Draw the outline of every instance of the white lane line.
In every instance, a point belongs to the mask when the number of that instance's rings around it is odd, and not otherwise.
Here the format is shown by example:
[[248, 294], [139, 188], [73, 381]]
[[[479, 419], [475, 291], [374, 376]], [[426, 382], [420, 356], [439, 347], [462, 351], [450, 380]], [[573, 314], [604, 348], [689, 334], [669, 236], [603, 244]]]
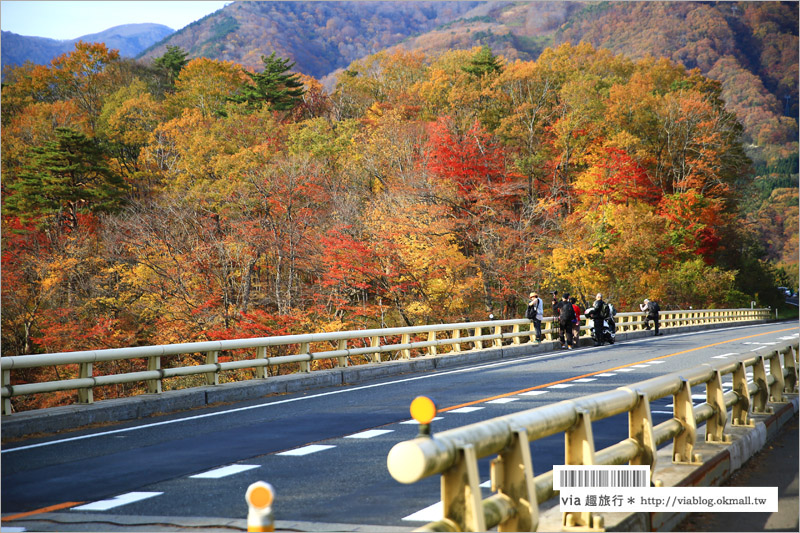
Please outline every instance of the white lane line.
[[[413, 419], [409, 420], [408, 420], [401, 422], [399, 423], [401, 424], [412, 424], [419, 425], [419, 422]], [[434, 421], [443, 419], [443, 417], [438, 417], [438, 416], [431, 419]]]
[[362, 439], [367, 439], [393, 432], [395, 430], [383, 430], [373, 429], [346, 436], [343, 438]]
[[721, 354], [717, 356], [713, 356], [712, 358], [723, 359], [729, 356], [734, 355], [738, 355], [738, 353], [734, 352], [730, 352], [732, 353]]
[[205, 479], [218, 479], [253, 469], [257, 468], [261, 465], [231, 465], [223, 467], [217, 468], [206, 472], [190, 476], [190, 478]]
[[25, 527], [16, 527], [18, 526], [13, 527], [3, 526], [2, 528], [2, 532], [5, 533], [23, 533], [27, 531]]
[[617, 369], [616, 372], [629, 372], [636, 371], [632, 368], [619, 368], [621, 369]]
[[558, 384], [547, 387], [547, 388], [552, 389], [561, 389], [571, 387], [574, 385], [571, 383], [561, 383], [563, 384]]
[[517, 398], [502, 398], [494, 400], [492, 400], [485, 403], [489, 404], [505, 404], [517, 401], [520, 400]]
[[655, 360], [653, 361], [649, 361], [648, 364], [662, 364], [666, 363], [666, 361], [660, 360]]
[[491, 488], [491, 480], [487, 480], [479, 485], [480, 487], [485, 488]]
[[464, 414], [469, 413], [483, 409], [485, 408], [483, 407], [478, 407], [472, 406], [474, 407], [464, 407], [456, 409], [450, 411], [446, 411], [449, 413], [453, 413]]
[[104, 511], [146, 499], [163, 494], [163, 492], [132, 492], [120, 495], [112, 499], [99, 501], [71, 508], [71, 510], [92, 511]]
[[530, 391], [523, 393], [520, 394], [520, 396], [535, 396], [545, 394], [550, 391], [544, 390], [533, 390], [535, 391]]
[[758, 351], [764, 348], [766, 348], [767, 347], [763, 345], [761, 346], [757, 346], [757, 347], [750, 350], [751, 352], [756, 351]]
[[651, 414], [668, 414], [673, 415], [674, 413], [674, 411], [659, 411], [655, 410], [657, 411], [651, 411]]
[[628, 368], [646, 368], [650, 366], [649, 364], [639, 364], [637, 365], [633, 365]]
[[[134, 431], [211, 417], [227, 415], [234, 413], [284, 404], [370, 389], [426, 379], [432, 379], [453, 374], [481, 371], [485, 369], [513, 365], [538, 360], [556, 358], [563, 356], [562, 352], [558, 351], [552, 353], [512, 359], [433, 374], [418, 376], [392, 381], [361, 386], [271, 402], [224, 410], [181, 418], [174, 419], [142, 425], [67, 438], [7, 449], [0, 450], [0, 454], [16, 452], [40, 447]], [[678, 338], [691, 337], [708, 333], [708, 331], [698, 331], [689, 333], [672, 335], [669, 338]], [[741, 330], [752, 329], [762, 326], [757, 325], [737, 326], [721, 329], [716, 331]], [[644, 338], [626, 342], [626, 346], [648, 342], [650, 338]], [[593, 351], [602, 347], [584, 349], [584, 352]]]
[[596, 381], [596, 378], [583, 378], [575, 380], [574, 379], [573, 383], [586, 383]]
[[443, 515], [443, 505], [441, 501], [436, 503], [401, 519], [405, 521], [432, 522], [441, 519]]
[[612, 377], [616, 375], [615, 373], [600, 373], [602, 374], [597, 374], [594, 376], [599, 377]]
[[309, 445], [299, 448], [298, 448], [284, 452], [278, 453], [275, 455], [290, 456], [303, 456], [333, 448], [336, 446], [330, 445]]

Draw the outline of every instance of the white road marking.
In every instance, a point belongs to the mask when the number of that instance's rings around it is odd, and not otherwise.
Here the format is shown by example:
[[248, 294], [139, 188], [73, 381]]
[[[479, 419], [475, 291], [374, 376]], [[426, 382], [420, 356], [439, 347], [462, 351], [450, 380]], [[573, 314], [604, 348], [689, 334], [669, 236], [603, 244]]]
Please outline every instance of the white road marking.
[[432, 522], [441, 519], [443, 515], [443, 505], [441, 501], [436, 503], [412, 514], [401, 519], [405, 521]]
[[[413, 377], [382, 383], [378, 383], [282, 400], [219, 411], [136, 426], [50, 441], [7, 449], [0, 450], [0, 454], [10, 453], [69, 442], [141, 430], [211, 417], [227, 415], [234, 413], [324, 397], [332, 395], [341, 394], [426, 379], [432, 379], [453, 374], [480, 371], [484, 369], [513, 365], [537, 360], [563, 357], [563, 352], [557, 351], [549, 354], [517, 358], [460, 369]], [[683, 334], [671, 335], [671, 339], [695, 336], [705, 334], [709, 331], [697, 331]], [[758, 328], [763, 325], [757, 325], [735, 326], [716, 331], [748, 329]], [[644, 338], [625, 342], [627, 346], [648, 342], [651, 338]], [[602, 347], [583, 349], [586, 352], [604, 348]], [[790, 338], [795, 338], [798, 334]]]
[[464, 407], [448, 411], [449, 413], [453, 413], [464, 414], [473, 412], [479, 410], [484, 409], [484, 407], [477, 407], [473, 406], [471, 407], [467, 406], [469, 407]]
[[520, 394], [520, 396], [535, 396], [545, 394], [550, 391], [544, 390], [533, 390], [535, 391], [530, 391], [523, 393]]
[[711, 357], [714, 358], [723, 359], [728, 357], [729, 356], [734, 355], [738, 355], [738, 353], [733, 352], [731, 353], [722, 354], [720, 355]]
[[71, 510], [92, 511], [104, 511], [146, 499], [163, 494], [163, 492], [132, 492], [120, 495], [112, 499], [99, 501], [71, 508]]
[[583, 378], [575, 380], [574, 379], [573, 383], [586, 383], [596, 381], [596, 378]]
[[619, 368], [621, 369], [617, 369], [616, 372], [629, 372], [636, 371], [632, 368]]
[[612, 377], [616, 375], [616, 373], [600, 373], [602, 374], [597, 374], [594, 376], [599, 377]]
[[[419, 425], [419, 422], [413, 419], [409, 420], [408, 420], [401, 422], [399, 423], [401, 424], [412, 424]], [[443, 417], [434, 417], [432, 420], [434, 421], [443, 419]]]
[[637, 365], [633, 365], [628, 368], [646, 368], [650, 366], [649, 364], [639, 364]]
[[384, 430], [372, 429], [374, 430], [369, 430], [346, 436], [343, 438], [362, 439], [367, 439], [382, 435], [393, 432], [395, 430]]
[[517, 401], [520, 400], [517, 398], [499, 398], [501, 399], [492, 400], [485, 403], [492, 404], [505, 404]]
[[261, 465], [231, 465], [223, 467], [217, 468], [206, 472], [190, 476], [190, 478], [207, 479], [218, 479], [253, 469], [257, 468]]
[[487, 480], [479, 485], [480, 487], [485, 488], [491, 488], [491, 480]]
[[298, 448], [284, 452], [277, 453], [276, 455], [289, 456], [303, 456], [322, 451], [336, 447], [332, 445], [309, 445], [299, 448]]
[[655, 360], [653, 361], [649, 361], [648, 364], [663, 364], [667, 361], [659, 360]]
[[547, 387], [550, 389], [561, 389], [571, 387], [574, 385], [571, 383], [561, 383], [563, 384], [558, 384]]
[[2, 532], [5, 533], [23, 533], [27, 531], [25, 527], [13, 527], [3, 526], [2, 528]]

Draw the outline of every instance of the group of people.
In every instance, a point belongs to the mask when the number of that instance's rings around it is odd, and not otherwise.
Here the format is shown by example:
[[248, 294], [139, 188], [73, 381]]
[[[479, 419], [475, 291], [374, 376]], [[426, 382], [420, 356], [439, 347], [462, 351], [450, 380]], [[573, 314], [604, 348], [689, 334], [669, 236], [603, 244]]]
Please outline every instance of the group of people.
[[[558, 293], [553, 291], [551, 305], [554, 319], [552, 324], [557, 327], [562, 348], [572, 349], [577, 346], [580, 333], [580, 317], [582, 313], [575, 297], [571, 297], [566, 291], [559, 299]], [[612, 343], [616, 328], [615, 317], [617, 312], [613, 305], [609, 302], [604, 301], [602, 293], [598, 293], [593, 304], [587, 307], [583, 313], [589, 319], [593, 322], [593, 338], [597, 347], [603, 345], [607, 340]], [[534, 324], [535, 337], [538, 342], [542, 342], [541, 324], [544, 317], [544, 304], [537, 292], [531, 292], [525, 317]], [[652, 320], [655, 330], [655, 335], [662, 335], [659, 331], [659, 315], [660, 309], [657, 302], [646, 299], [640, 306], [640, 310], [645, 313], [645, 329], [650, 330]], [[609, 330], [611, 335], [606, 334]]]

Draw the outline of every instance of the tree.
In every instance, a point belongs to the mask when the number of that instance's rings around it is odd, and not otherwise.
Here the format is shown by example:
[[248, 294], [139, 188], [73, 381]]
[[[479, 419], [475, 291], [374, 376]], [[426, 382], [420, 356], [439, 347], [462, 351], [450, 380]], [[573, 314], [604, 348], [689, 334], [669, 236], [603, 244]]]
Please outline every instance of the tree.
[[298, 74], [285, 74], [296, 64], [288, 59], [278, 58], [274, 52], [268, 57], [262, 55], [262, 61], [265, 69], [259, 73], [245, 72], [255, 85], [247, 85], [242, 88], [241, 94], [231, 97], [234, 102], [245, 103], [249, 108], [260, 109], [265, 102], [272, 111], [289, 111], [302, 102], [302, 97], [305, 91], [304, 86]]
[[489, 74], [498, 74], [502, 72], [503, 68], [502, 64], [496, 55], [495, 56], [487, 45], [483, 45], [472, 57], [467, 65], [461, 67], [463, 71], [478, 77], [482, 77]]
[[30, 163], [9, 187], [11, 193], [6, 199], [5, 207], [8, 212], [23, 219], [35, 219], [41, 217], [54, 220], [56, 226], [64, 225], [68, 228], [77, 228], [80, 214], [112, 211], [121, 205], [127, 186], [119, 176], [109, 170], [104, 161], [105, 154], [97, 144], [83, 134], [67, 128], [60, 128], [56, 131], [57, 139], [31, 149], [29, 157]]
[[188, 64], [187, 53], [178, 46], [167, 45], [167, 50], [164, 55], [154, 59], [153, 64], [165, 73], [168, 83], [170, 87], [174, 87], [176, 81], [182, 69]]

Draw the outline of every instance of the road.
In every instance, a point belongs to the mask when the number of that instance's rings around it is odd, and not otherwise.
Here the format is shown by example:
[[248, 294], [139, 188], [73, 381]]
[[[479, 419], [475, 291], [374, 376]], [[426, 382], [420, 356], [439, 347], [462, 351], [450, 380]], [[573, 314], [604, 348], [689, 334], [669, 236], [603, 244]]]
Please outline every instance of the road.
[[[248, 510], [243, 496], [248, 485], [261, 479], [275, 486], [274, 518], [284, 520], [414, 527], [438, 517], [431, 508], [439, 499], [439, 480], [435, 476], [409, 487], [392, 480], [386, 468], [386, 454], [396, 442], [416, 437], [417, 424], [409, 420], [408, 407], [413, 398], [422, 394], [433, 398], [441, 412], [431, 427], [435, 432], [575, 397], [615, 388], [671, 372], [761, 349], [798, 335], [797, 323], [779, 323], [646, 338], [607, 346], [546, 353], [485, 364], [393, 378], [363, 384], [267, 398], [24, 441], [4, 446], [2, 453], [2, 514], [27, 512], [53, 506], [72, 513], [103, 512], [124, 515], [245, 518]], [[563, 437], [558, 435], [532, 443], [535, 473], [542, 473], [563, 462]], [[592, 425], [598, 450], [627, 436], [627, 415], [621, 415]], [[665, 398], [651, 405], [655, 425], [672, 417], [671, 398]], [[479, 463], [481, 478], [488, 481], [488, 459]], [[705, 393], [698, 388], [696, 403], [704, 401]]]

